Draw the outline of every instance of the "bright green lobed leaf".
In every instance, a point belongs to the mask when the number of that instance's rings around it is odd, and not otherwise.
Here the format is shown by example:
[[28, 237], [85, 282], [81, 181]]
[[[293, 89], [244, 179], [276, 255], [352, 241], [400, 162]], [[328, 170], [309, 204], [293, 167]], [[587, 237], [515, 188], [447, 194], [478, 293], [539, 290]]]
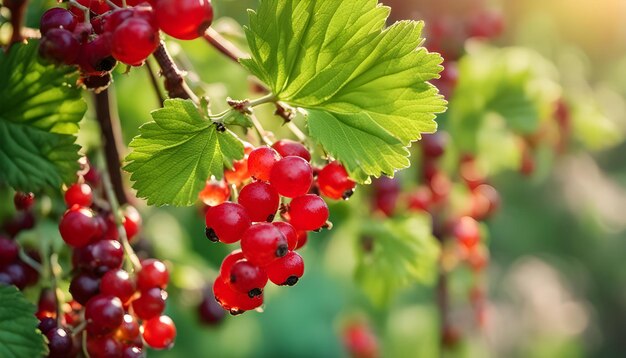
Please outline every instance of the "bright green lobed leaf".
[[242, 60], [242, 64], [269, 86], [278, 99], [308, 111], [309, 133], [326, 151], [344, 164], [352, 177], [361, 182], [367, 181], [370, 176], [392, 175], [396, 170], [409, 167], [407, 147], [424, 133], [436, 131], [435, 113], [444, 112], [446, 102], [427, 81], [438, 78], [441, 70], [442, 56], [422, 48], [422, 22], [404, 21], [385, 28], [389, 8], [379, 5], [376, 0], [262, 0], [257, 12], [250, 12], [250, 25], [245, 30], [253, 58]]
[[73, 70], [69, 67], [57, 67], [39, 62], [36, 40], [24, 45], [15, 45], [8, 54], [0, 51], [0, 180], [6, 182], [17, 190], [28, 191], [36, 191], [49, 186], [58, 187], [63, 183], [69, 184], [75, 180], [75, 174], [78, 169], [79, 147], [75, 142], [78, 125], [86, 110], [86, 103], [82, 100], [80, 90], [69, 83], [73, 82], [67, 77]]
[[426, 284], [433, 283], [436, 276], [439, 253], [439, 244], [432, 234], [430, 219], [427, 215], [414, 215], [416, 216], [394, 218], [379, 222], [369, 222], [363, 229], [363, 235], [373, 239], [373, 251], [364, 254], [360, 259], [356, 272], [356, 279], [375, 304], [382, 305], [386, 304], [396, 291], [417, 283]]
[[17, 290], [14, 286], [0, 286], [0, 316], [0, 357], [7, 358], [38, 357], [46, 356], [48, 351], [46, 343], [43, 336], [37, 329], [38, 321], [35, 315], [36, 307], [26, 300], [21, 292]]
[[146, 123], [140, 129], [140, 135], [134, 138], [130, 144], [133, 152], [127, 156], [125, 170], [129, 171], [138, 196], [147, 199], [149, 205], [166, 205], [187, 206], [196, 202], [198, 193], [204, 186], [207, 179], [212, 175], [220, 179], [223, 175], [224, 167], [231, 167], [233, 161], [243, 158], [243, 144], [230, 131], [220, 132], [212, 121], [202, 116], [198, 109], [190, 100], [172, 99], [165, 101], [164, 108], [152, 112], [153, 122]]

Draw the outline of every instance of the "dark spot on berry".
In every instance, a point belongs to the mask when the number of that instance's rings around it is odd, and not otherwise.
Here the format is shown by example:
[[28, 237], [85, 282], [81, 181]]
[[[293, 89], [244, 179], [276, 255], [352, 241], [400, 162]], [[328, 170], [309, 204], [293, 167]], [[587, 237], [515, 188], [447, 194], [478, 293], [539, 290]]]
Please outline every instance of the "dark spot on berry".
[[344, 200], [348, 200], [354, 193], [354, 189], [350, 189], [350, 190], [345, 191], [342, 196], [343, 201]]
[[294, 286], [299, 280], [299, 278], [295, 276], [291, 276], [281, 285]]
[[233, 274], [231, 274], [230, 277], [230, 281], [231, 283], [235, 283], [237, 280], [235, 275]]
[[248, 292], [248, 296], [251, 298], [253, 298], [261, 295], [262, 294], [262, 290], [258, 288], [254, 288], [256, 289], [253, 289]]
[[283, 257], [287, 254], [289, 250], [287, 244], [280, 244], [275, 253], [276, 255], [276, 257]]
[[212, 228], [208, 228], [208, 226], [205, 230], [205, 235], [210, 241], [214, 242], [218, 242], [219, 240], [215, 232]]
[[266, 220], [268, 222], [272, 222], [274, 220], [275, 216], [275, 214], [272, 214], [268, 216]]
[[243, 314], [245, 311], [237, 309], [232, 309], [228, 312], [233, 316], [235, 316]]

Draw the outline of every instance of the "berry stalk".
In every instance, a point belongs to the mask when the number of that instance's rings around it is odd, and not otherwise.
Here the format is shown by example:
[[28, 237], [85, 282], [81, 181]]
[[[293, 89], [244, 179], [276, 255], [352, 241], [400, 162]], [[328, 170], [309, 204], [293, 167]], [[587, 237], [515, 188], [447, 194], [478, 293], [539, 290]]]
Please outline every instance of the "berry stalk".
[[162, 40], [153, 55], [160, 67], [162, 75], [165, 77], [165, 87], [170, 98], [190, 99], [197, 103], [200, 101], [195, 94], [194, 94], [184, 81], [183, 74], [179, 69], [165, 47], [165, 44]]

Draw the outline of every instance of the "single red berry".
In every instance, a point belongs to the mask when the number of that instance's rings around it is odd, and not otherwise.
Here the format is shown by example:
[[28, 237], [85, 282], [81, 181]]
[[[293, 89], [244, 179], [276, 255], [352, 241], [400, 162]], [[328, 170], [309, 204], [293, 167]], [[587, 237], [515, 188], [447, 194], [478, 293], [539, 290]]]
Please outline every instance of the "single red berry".
[[241, 248], [246, 259], [251, 263], [257, 266], [263, 267], [268, 265], [277, 259], [286, 255], [288, 251], [288, 244], [286, 239], [281, 232], [274, 225], [267, 223], [259, 223], [252, 226], [244, 232], [241, 241]]
[[87, 328], [88, 333], [95, 334], [108, 334], [118, 329], [123, 322], [124, 312], [120, 299], [113, 296], [108, 296], [100, 294], [90, 299], [85, 306], [85, 319], [88, 323]]
[[318, 174], [317, 179], [318, 186], [321, 193], [328, 197], [336, 200], [349, 198], [353, 194], [356, 183], [348, 177], [348, 174], [343, 165], [336, 161], [334, 161], [325, 166]]
[[122, 325], [118, 329], [115, 334], [116, 339], [125, 343], [131, 344], [136, 341], [139, 337], [140, 333], [140, 326], [135, 317], [129, 314], [125, 314]]
[[57, 322], [55, 318], [49, 317], [45, 317], [41, 319], [40, 318], [40, 322], [38, 326], [38, 329], [44, 334], [55, 328], [57, 328]]
[[280, 230], [283, 235], [286, 239], [288, 243], [288, 247], [290, 251], [295, 250], [298, 245], [298, 233], [296, 229], [290, 224], [286, 222], [274, 222], [273, 225]]
[[73, 342], [72, 337], [69, 331], [64, 328], [56, 328], [48, 331], [45, 335], [48, 340], [48, 344], [49, 352], [48, 358], [64, 358], [68, 357], [73, 347]]
[[113, 33], [122, 23], [128, 19], [132, 18], [136, 14], [132, 8], [120, 8], [112, 11], [104, 15], [103, 26], [104, 33], [105, 32]]
[[270, 176], [270, 184], [276, 189], [280, 195], [291, 198], [306, 194], [309, 190], [313, 181], [313, 172], [309, 163], [300, 157], [290, 156], [282, 159], [273, 166]]
[[439, 131], [433, 134], [424, 134], [420, 142], [422, 149], [423, 154], [425, 157], [433, 159], [441, 157], [445, 152], [449, 139], [447, 133]]
[[88, 336], [87, 341], [86, 349], [88, 353], [90, 358], [103, 358], [120, 357], [122, 356], [123, 346], [121, 342], [117, 341], [114, 337], [110, 336]]
[[121, 269], [117, 269], [107, 272], [102, 278], [100, 284], [100, 292], [105, 295], [114, 296], [119, 298], [123, 304], [126, 304], [133, 296], [136, 290], [136, 285], [134, 279], [130, 276], [128, 272]]
[[207, 181], [205, 187], [199, 194], [199, 199], [206, 205], [211, 206], [215, 206], [223, 203], [227, 201], [230, 196], [231, 192], [229, 187], [224, 180], [217, 181], [217, 180], [212, 179]]
[[272, 222], [279, 207], [280, 198], [275, 189], [267, 183], [259, 182], [254, 182], [247, 185], [240, 191], [238, 201], [247, 211], [251, 220], [254, 222]]
[[78, 184], [78, 183], [69, 187], [64, 196], [65, 202], [67, 207], [70, 208], [75, 205], [86, 207], [91, 206], [93, 200], [92, 189], [88, 184]]
[[291, 286], [295, 285], [304, 273], [304, 262], [302, 258], [298, 253], [291, 251], [285, 256], [275, 261], [265, 268], [270, 281], [277, 285], [286, 285]]
[[474, 219], [468, 216], [464, 216], [459, 219], [455, 224], [453, 228], [453, 233], [459, 243], [463, 245], [468, 248], [474, 247], [479, 243], [480, 239], [480, 230], [479, 223]]
[[80, 45], [78, 41], [71, 32], [63, 29], [50, 29], [44, 37], [40, 40], [39, 47], [39, 55], [43, 58], [57, 64], [62, 64], [69, 65], [74, 64], [79, 56], [80, 50]]
[[123, 63], [133, 66], [139, 66], [155, 51], [159, 44], [160, 40], [158, 33], [148, 22], [140, 18], [132, 18], [124, 21], [114, 32], [112, 38], [112, 54], [115, 59]]
[[231, 288], [229, 284], [225, 282], [223, 278], [219, 277], [215, 281], [213, 287], [213, 291], [216, 301], [226, 310], [235, 315], [243, 313], [243, 312], [255, 309], [259, 307], [263, 304], [263, 294], [251, 298], [246, 294], [240, 293]]
[[73, 247], [81, 247], [85, 246], [95, 239], [102, 233], [95, 216], [94, 212], [87, 208], [78, 208], [66, 211], [61, 220], [59, 226], [60, 233], [64, 241], [69, 245]]
[[200, 37], [211, 24], [213, 17], [213, 9], [210, 0], [158, 0], [155, 5], [155, 11], [158, 24], [160, 29], [167, 34], [175, 38], [183, 40], [192, 40]]
[[214, 207], [210, 207], [207, 211], [205, 219], [207, 230], [207, 235], [210, 240], [215, 242], [220, 241], [227, 244], [234, 243], [240, 240], [243, 232], [249, 228], [251, 224], [251, 220], [247, 211], [244, 207], [238, 204], [229, 202], [226, 202]]
[[311, 155], [307, 148], [302, 144], [298, 142], [291, 140], [287, 139], [283, 139], [276, 142], [271, 147], [276, 150], [282, 157], [292, 156], [296, 156], [300, 157], [304, 159], [309, 163], [311, 159]]
[[146, 343], [153, 349], [166, 349], [173, 346], [176, 335], [176, 328], [171, 318], [167, 316], [159, 316], [151, 319], [143, 323], [143, 337]]
[[251, 298], [262, 294], [264, 288], [268, 281], [268, 277], [264, 270], [257, 266], [256, 266], [245, 260], [240, 260], [232, 266], [228, 277], [230, 285], [238, 292], [248, 294]]
[[103, 76], [112, 70], [117, 64], [116, 60], [112, 57], [111, 40], [111, 33], [103, 33], [80, 46], [80, 52], [76, 62], [79, 66], [82, 73], [89, 76]]
[[289, 205], [289, 209], [290, 223], [298, 230], [302, 230], [311, 231], [318, 230], [324, 226], [329, 216], [329, 210], [325, 201], [320, 197], [314, 194], [308, 194], [293, 199]]
[[86, 305], [89, 300], [94, 297], [100, 293], [100, 279], [96, 276], [90, 273], [86, 273], [82, 272], [75, 276], [72, 280], [69, 287], [69, 291], [71, 294], [73, 299], [82, 305]]
[[307, 231], [303, 230], [301, 230], [297, 232], [298, 234], [298, 238], [297, 245], [294, 250], [297, 250], [305, 246], [308, 240], [308, 235]]
[[273, 149], [269, 147], [264, 146], [253, 150], [248, 157], [248, 170], [251, 176], [257, 180], [266, 181], [270, 181], [270, 174], [273, 167], [280, 159], [280, 155]]
[[45, 36], [49, 30], [56, 28], [59, 29], [64, 29], [69, 31], [73, 31], [76, 26], [78, 22], [77, 18], [69, 11], [63, 8], [51, 8], [45, 12], [42, 16], [40, 20], [40, 31], [43, 37]]
[[156, 259], [147, 259], [141, 262], [141, 270], [137, 274], [137, 286], [139, 290], [144, 291], [156, 287], [163, 289], [167, 287], [169, 280], [169, 273], [166, 266], [163, 262]]
[[167, 292], [159, 288], [152, 288], [141, 292], [141, 296], [132, 302], [132, 308], [135, 315], [142, 320], [146, 320], [160, 315], [165, 310], [165, 302], [167, 298]]
[[110, 270], [120, 268], [123, 262], [124, 252], [120, 243], [115, 240], [101, 240], [89, 245], [88, 245], [83, 253], [85, 256], [82, 258], [86, 264], [85, 268], [89, 270], [100, 277]]
[[19, 252], [19, 246], [16, 241], [5, 237], [0, 236], [0, 265], [13, 262], [17, 259]]
[[350, 324], [345, 330], [343, 338], [344, 344], [352, 357], [367, 358], [375, 358], [380, 356], [378, 339], [367, 325], [358, 322]]
[[16, 209], [19, 210], [26, 211], [30, 209], [33, 205], [35, 200], [35, 196], [32, 192], [27, 193], [23, 192], [16, 192], [14, 196], [14, 204]]
[[221, 264], [220, 269], [220, 276], [228, 279], [229, 277], [232, 266], [237, 262], [245, 258], [243, 253], [241, 249], [239, 249], [232, 252], [224, 258]]
[[212, 292], [209, 294], [205, 294], [201, 302], [198, 306], [198, 315], [201, 321], [201, 323], [212, 326], [221, 323], [225, 317], [225, 311], [216, 300]]
[[133, 240], [141, 229], [142, 225], [142, 220], [141, 216], [135, 207], [129, 205], [124, 208], [124, 217], [122, 221], [126, 234], [128, 240], [132, 242]]

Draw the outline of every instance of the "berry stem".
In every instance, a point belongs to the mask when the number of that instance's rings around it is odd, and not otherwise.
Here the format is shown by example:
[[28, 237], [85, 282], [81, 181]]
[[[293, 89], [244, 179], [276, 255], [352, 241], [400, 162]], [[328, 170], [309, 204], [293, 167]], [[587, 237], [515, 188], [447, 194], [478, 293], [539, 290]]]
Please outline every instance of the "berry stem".
[[271, 146], [273, 142], [272, 141], [269, 137], [268, 133], [263, 127], [261, 123], [258, 119], [254, 114], [250, 114], [250, 118], [256, 131], [260, 138], [263, 143], [268, 146]]
[[240, 50], [233, 44], [227, 40], [220, 34], [212, 28], [210, 26], [203, 35], [203, 38], [217, 50], [234, 61], [238, 63], [240, 58], [250, 57], [246, 53]]
[[150, 80], [154, 89], [155, 94], [156, 94], [159, 105], [160, 106], [162, 107], [165, 99], [162, 93], [160, 88], [156, 77], [154, 73], [153, 67], [150, 61], [146, 59], [145, 63], [145, 67], [149, 75]]
[[61, 314], [62, 310], [61, 305], [61, 292], [58, 286], [58, 277], [62, 274], [62, 269], [59, 262], [58, 254], [54, 253], [50, 255], [49, 264], [49, 270], [51, 275], [50, 279], [51, 281], [55, 299], [56, 315], [57, 325], [62, 328], [63, 324]]
[[114, 194], [114, 189], [109, 174], [108, 170], [103, 170], [102, 177], [103, 185], [110, 202], [112, 211], [124, 251], [124, 255], [127, 262], [133, 269], [133, 271], [137, 271], [141, 268], [141, 264], [138, 258], [128, 240], [125, 229], [122, 222], [122, 217], [119, 204]]
[[[112, 1], [110, 0], [106, 0], [107, 5], [113, 9], [119, 9], [120, 7]], [[123, 0], [123, 7], [126, 7], [125, 0]]]
[[263, 104], [269, 103], [276, 102], [277, 98], [271, 93], [270, 93], [266, 95], [257, 99], [248, 101], [248, 108], [252, 108]]
[[184, 81], [183, 74], [179, 69], [166, 49], [164, 41], [161, 41], [160, 45], [157, 48], [153, 55], [160, 67], [162, 75], [165, 77], [165, 88], [170, 98], [175, 98], [190, 99], [196, 103], [200, 102], [199, 101], [198, 97], [194, 94]]
[[290, 121], [291, 122], [286, 122], [286, 125], [289, 130], [297, 137], [300, 142], [305, 143], [308, 139], [308, 138], [304, 132], [294, 123]]
[[89, 7], [87, 7], [79, 3], [78, 1], [74, 0], [70, 0], [68, 1], [70, 5], [75, 7], [84, 12], [84, 21], [85, 23], [89, 23], [90, 21], [90, 11]]
[[9, 43], [9, 47], [13, 44], [21, 42], [24, 40], [22, 30], [24, 26], [26, 12], [28, 0], [8, 0], [3, 3], [11, 12], [11, 19], [12, 33], [11, 38]]
[[20, 260], [22, 261], [36, 271], [37, 271], [40, 276], [42, 276], [43, 272], [43, 268], [41, 264], [36, 261], [26, 254], [26, 253], [21, 247], [18, 253]]
[[[96, 111], [96, 116], [101, 128], [103, 139], [103, 144], [105, 155], [107, 172], [110, 173], [111, 179], [113, 183], [113, 193], [117, 202], [123, 205], [129, 202], [124, 186], [121, 171], [120, 148], [123, 148], [121, 137], [121, 131], [119, 119], [117, 113], [111, 110], [117, 108], [114, 104], [114, 99], [110, 96], [108, 88], [94, 95]], [[110, 196], [109, 200], [113, 199]]]

